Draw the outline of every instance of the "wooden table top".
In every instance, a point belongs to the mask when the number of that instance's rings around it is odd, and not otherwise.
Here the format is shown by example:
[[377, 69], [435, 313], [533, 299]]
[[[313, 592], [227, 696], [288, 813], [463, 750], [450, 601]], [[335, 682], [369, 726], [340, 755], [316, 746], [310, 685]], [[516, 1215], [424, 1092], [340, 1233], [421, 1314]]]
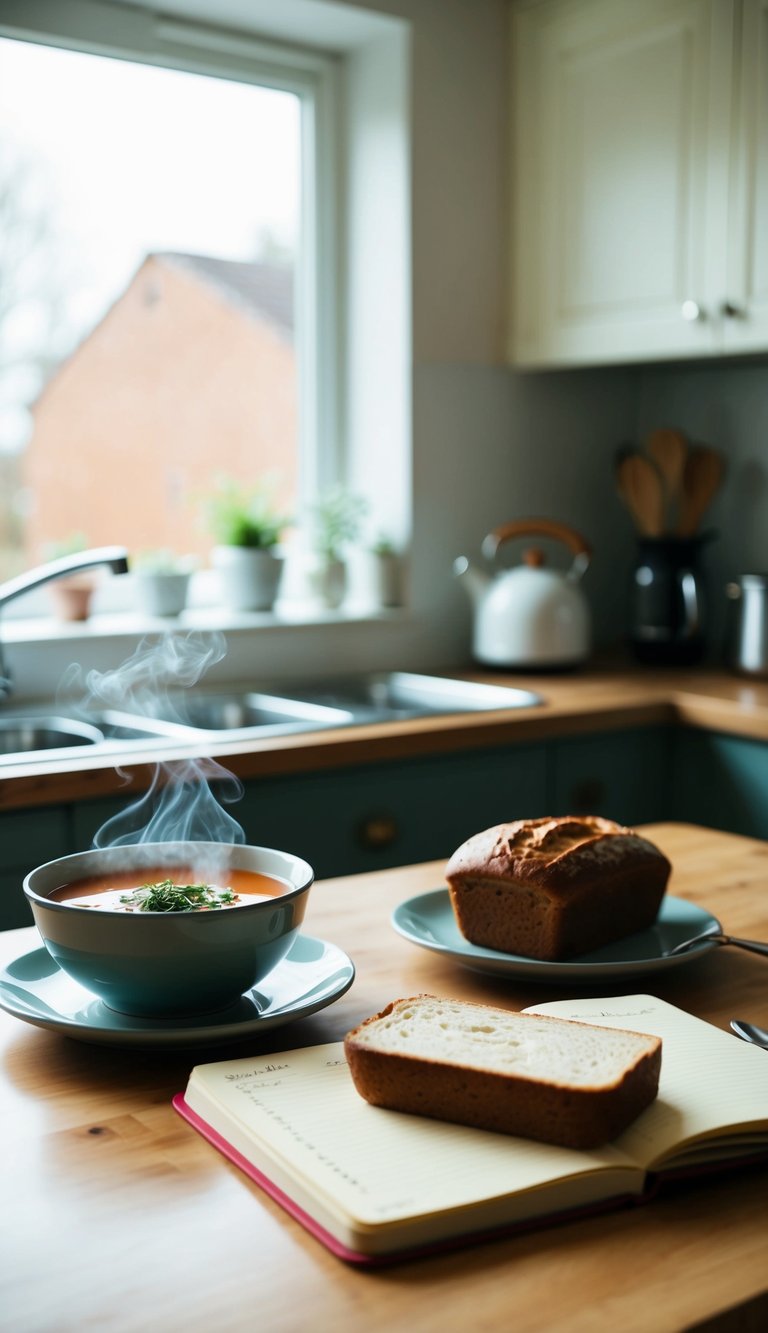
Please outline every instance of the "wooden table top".
[[[168, 1052], [85, 1045], [0, 1012], [0, 1107], [3, 1153], [3, 1221], [0, 1248], [0, 1323], [17, 1333], [47, 1330], [263, 1330], [267, 1333], [408, 1329], [412, 1331], [490, 1329], [589, 1331], [748, 1330], [768, 1327], [768, 1173], [734, 1173], [671, 1192], [646, 1207], [583, 1220], [380, 1271], [355, 1271], [331, 1256], [174, 1113], [170, 1103], [196, 1062], [341, 1039], [346, 1030], [396, 997], [424, 991], [517, 1007], [574, 994], [573, 986], [535, 986], [473, 973], [398, 937], [389, 925], [390, 910], [408, 896], [443, 885], [443, 862], [318, 883], [311, 897], [306, 932], [337, 943], [357, 964], [356, 982], [341, 1000], [317, 1015], [234, 1046]], [[768, 939], [768, 844], [689, 826], [657, 825], [646, 830], [674, 862], [671, 891], [714, 912], [731, 934]], [[589, 987], [594, 996], [651, 991], [722, 1027], [735, 1015], [768, 1025], [768, 959], [723, 947], [694, 962], [624, 986]], [[0, 934], [2, 965], [40, 944], [33, 929]]]

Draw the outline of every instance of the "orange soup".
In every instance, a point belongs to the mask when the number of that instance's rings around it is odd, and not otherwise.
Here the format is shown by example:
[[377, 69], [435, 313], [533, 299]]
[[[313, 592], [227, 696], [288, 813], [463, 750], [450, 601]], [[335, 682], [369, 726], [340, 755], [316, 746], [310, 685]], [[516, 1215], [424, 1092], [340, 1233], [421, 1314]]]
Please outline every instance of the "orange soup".
[[278, 897], [291, 888], [291, 884], [275, 877], [252, 871], [233, 869], [227, 870], [221, 885], [202, 882], [191, 867], [185, 866], [147, 867], [145, 871], [132, 870], [80, 879], [55, 890], [49, 895], [50, 900], [73, 906], [124, 912], [148, 912], [209, 911], [249, 905]]

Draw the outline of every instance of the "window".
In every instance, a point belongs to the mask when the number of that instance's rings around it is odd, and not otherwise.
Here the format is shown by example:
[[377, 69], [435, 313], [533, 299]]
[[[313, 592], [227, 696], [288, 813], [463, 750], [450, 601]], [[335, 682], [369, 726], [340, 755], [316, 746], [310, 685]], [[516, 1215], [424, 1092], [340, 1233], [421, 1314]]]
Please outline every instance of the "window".
[[318, 487], [337, 479], [333, 310], [332, 154], [323, 144], [330, 63], [294, 55], [293, 67], [248, 40], [195, 43], [195, 30], [167, 23], [171, 36], [153, 63], [0, 37], [0, 579], [53, 554], [52, 544], [124, 544], [132, 551], [164, 549], [206, 557], [213, 539], [203, 520], [204, 497], [219, 474], [250, 483], [267, 476], [280, 509], [297, 512]]

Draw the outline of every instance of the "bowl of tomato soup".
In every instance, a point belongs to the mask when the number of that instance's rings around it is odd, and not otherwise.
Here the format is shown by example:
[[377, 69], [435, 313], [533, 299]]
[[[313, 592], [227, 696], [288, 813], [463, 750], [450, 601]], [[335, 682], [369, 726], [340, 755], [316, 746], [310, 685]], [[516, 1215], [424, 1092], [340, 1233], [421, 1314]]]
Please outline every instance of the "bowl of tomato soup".
[[268, 975], [287, 954], [302, 924], [314, 875], [310, 864], [289, 852], [259, 846], [196, 842], [163, 842], [91, 850], [48, 862], [32, 871], [24, 880], [24, 890], [45, 947], [60, 968], [115, 1011], [147, 1017], [191, 1016], [226, 1008]]

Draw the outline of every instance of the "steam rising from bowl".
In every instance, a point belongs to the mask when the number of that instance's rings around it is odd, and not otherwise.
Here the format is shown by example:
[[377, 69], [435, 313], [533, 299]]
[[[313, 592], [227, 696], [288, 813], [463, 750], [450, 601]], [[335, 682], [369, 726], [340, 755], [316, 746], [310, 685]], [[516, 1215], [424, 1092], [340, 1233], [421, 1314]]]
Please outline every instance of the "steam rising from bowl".
[[[150, 787], [135, 802], [105, 822], [94, 837], [94, 847], [103, 848], [165, 842], [243, 844], [247, 841], [242, 827], [223, 807], [239, 800], [244, 792], [239, 780], [211, 757], [157, 763]], [[170, 708], [170, 691], [193, 687], [226, 653], [226, 641], [220, 633], [167, 634], [158, 641], [143, 640], [129, 659], [117, 668], [105, 672], [89, 671], [83, 680], [79, 667], [70, 668], [66, 682], [69, 687], [76, 680], [85, 685], [85, 709], [96, 706], [126, 709], [140, 715], [154, 715], [160, 702], [167, 713]], [[206, 882], [219, 883], [225, 866], [212, 863], [209, 854], [204, 864], [195, 864], [195, 873]]]

